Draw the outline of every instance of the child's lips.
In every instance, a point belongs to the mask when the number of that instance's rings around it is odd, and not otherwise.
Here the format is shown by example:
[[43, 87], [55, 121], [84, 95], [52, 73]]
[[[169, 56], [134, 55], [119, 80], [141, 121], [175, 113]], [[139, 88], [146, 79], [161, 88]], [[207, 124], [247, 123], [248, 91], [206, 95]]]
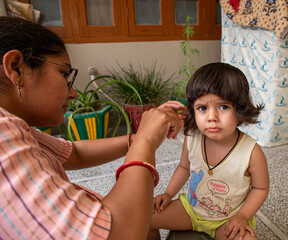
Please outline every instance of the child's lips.
[[214, 128], [208, 128], [207, 131], [215, 133], [215, 132], [219, 132], [220, 130], [220, 128], [212, 127]]

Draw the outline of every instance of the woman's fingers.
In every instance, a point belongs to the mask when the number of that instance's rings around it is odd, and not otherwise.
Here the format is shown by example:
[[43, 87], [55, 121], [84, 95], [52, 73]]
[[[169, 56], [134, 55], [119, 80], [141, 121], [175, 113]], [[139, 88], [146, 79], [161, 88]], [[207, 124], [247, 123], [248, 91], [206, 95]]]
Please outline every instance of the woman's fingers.
[[184, 104], [178, 101], [168, 101], [165, 103], [161, 104], [158, 108], [158, 109], [169, 108], [173, 108], [175, 110], [185, 110], [186, 108]]
[[143, 113], [140, 124], [138, 129], [137, 134], [142, 135], [152, 142], [158, 147], [162, 143], [166, 137], [169, 138], [176, 138], [177, 134], [182, 126], [182, 123], [177, 114], [173, 109], [169, 108], [157, 109], [155, 108]]

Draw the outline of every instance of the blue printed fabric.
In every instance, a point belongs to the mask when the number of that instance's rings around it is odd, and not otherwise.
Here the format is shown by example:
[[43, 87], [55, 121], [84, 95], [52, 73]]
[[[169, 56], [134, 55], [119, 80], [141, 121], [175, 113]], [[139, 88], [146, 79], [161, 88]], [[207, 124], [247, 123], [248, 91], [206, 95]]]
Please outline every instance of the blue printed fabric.
[[258, 124], [254, 125], [242, 126], [241, 130], [257, 140], [258, 144], [265, 147], [271, 147], [288, 143], [288, 52], [288, 36], [284, 39], [277, 38], [274, 32], [257, 28], [239, 26], [228, 18], [222, 10], [222, 26], [221, 61], [231, 64], [241, 69], [246, 76], [249, 82], [251, 95], [254, 103], [261, 103], [265, 104], [265, 108], [260, 115]]
[[238, 0], [233, 2], [239, 2], [239, 9], [235, 9], [232, 6], [231, 1], [225, 0], [220, 0], [220, 4], [223, 10], [229, 19], [238, 24], [242, 26], [257, 27], [269, 30], [274, 31], [277, 37], [284, 39], [288, 33], [288, 0]]

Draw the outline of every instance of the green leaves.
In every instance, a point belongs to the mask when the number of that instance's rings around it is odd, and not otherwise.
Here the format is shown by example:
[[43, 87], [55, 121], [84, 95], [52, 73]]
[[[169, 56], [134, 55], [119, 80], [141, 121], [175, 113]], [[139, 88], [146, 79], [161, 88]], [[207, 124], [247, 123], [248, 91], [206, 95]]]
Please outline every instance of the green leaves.
[[183, 33], [183, 37], [184, 35], [188, 41], [189, 41], [191, 37], [192, 37], [194, 33], [194, 29], [193, 28], [190, 24], [190, 23], [193, 18], [187, 15], [185, 21]]
[[194, 34], [194, 30], [190, 23], [192, 19], [190, 16], [186, 16], [185, 23], [183, 27], [183, 34], [186, 38], [186, 40], [182, 41], [180, 44], [180, 48], [184, 56], [188, 57], [187, 58], [186, 62], [180, 67], [179, 71], [179, 75], [184, 75], [185, 77], [183, 80], [176, 83], [173, 90], [174, 94], [178, 97], [182, 97], [185, 93], [187, 91], [185, 91], [187, 83], [193, 74], [197, 69], [193, 63], [192, 61], [192, 57], [196, 54], [198, 58], [200, 57], [200, 53], [198, 49], [192, 47], [191, 40], [190, 40]]
[[[118, 84], [130, 90], [134, 95], [137, 100], [142, 106], [142, 101], [140, 96], [137, 90], [133, 86], [128, 83], [113, 79], [109, 76], [103, 75], [105, 76], [100, 76], [95, 78], [88, 83], [83, 91], [76, 88], [75, 89], [78, 94], [77, 98], [69, 101], [69, 111], [71, 112], [70, 117], [67, 124], [67, 128], [63, 123], [60, 127], [62, 132], [68, 140], [74, 141], [73, 135], [71, 131], [71, 123], [72, 119], [75, 114], [90, 112], [94, 112], [96, 116], [96, 121], [99, 121], [99, 117], [97, 116], [96, 111], [101, 109], [105, 105], [110, 105], [114, 110], [116, 114], [115, 120], [113, 128], [109, 134], [108, 132], [108, 136], [115, 136], [117, 130], [120, 124], [121, 118], [123, 116], [125, 120], [127, 128], [127, 135], [130, 131], [131, 133], [130, 120], [122, 106], [115, 102], [107, 100], [101, 100], [98, 95], [99, 91], [103, 88], [110, 85], [114, 84]], [[98, 87], [94, 90], [88, 90], [89, 86], [95, 81], [101, 80], [102, 79], [107, 81]], [[107, 80], [108, 78], [111, 80]]]
[[[156, 60], [150, 68], [143, 68], [139, 63], [139, 70], [135, 69], [131, 63], [128, 67], [124, 67], [117, 63], [118, 69], [113, 68], [112, 70], [108, 69], [107, 70], [112, 79], [116, 79], [120, 82], [115, 82], [115, 84], [112, 84], [110, 92], [116, 99], [123, 102], [127, 104], [135, 105], [148, 104], [156, 105], [160, 103], [165, 102], [169, 97], [172, 90], [172, 83], [174, 75], [173, 74], [166, 78], [165, 75], [166, 72], [161, 68], [157, 69]], [[139, 96], [135, 93], [131, 87], [132, 85], [138, 92]], [[122, 83], [126, 83], [130, 85], [129, 87]], [[141, 98], [142, 104], [140, 101]]]

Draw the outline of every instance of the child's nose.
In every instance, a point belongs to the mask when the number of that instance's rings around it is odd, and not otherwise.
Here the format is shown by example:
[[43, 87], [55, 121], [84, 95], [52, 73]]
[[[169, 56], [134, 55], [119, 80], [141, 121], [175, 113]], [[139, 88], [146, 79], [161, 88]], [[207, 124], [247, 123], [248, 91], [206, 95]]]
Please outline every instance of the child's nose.
[[216, 110], [212, 109], [211, 108], [208, 112], [208, 120], [211, 121], [216, 121], [218, 119], [218, 115]]

